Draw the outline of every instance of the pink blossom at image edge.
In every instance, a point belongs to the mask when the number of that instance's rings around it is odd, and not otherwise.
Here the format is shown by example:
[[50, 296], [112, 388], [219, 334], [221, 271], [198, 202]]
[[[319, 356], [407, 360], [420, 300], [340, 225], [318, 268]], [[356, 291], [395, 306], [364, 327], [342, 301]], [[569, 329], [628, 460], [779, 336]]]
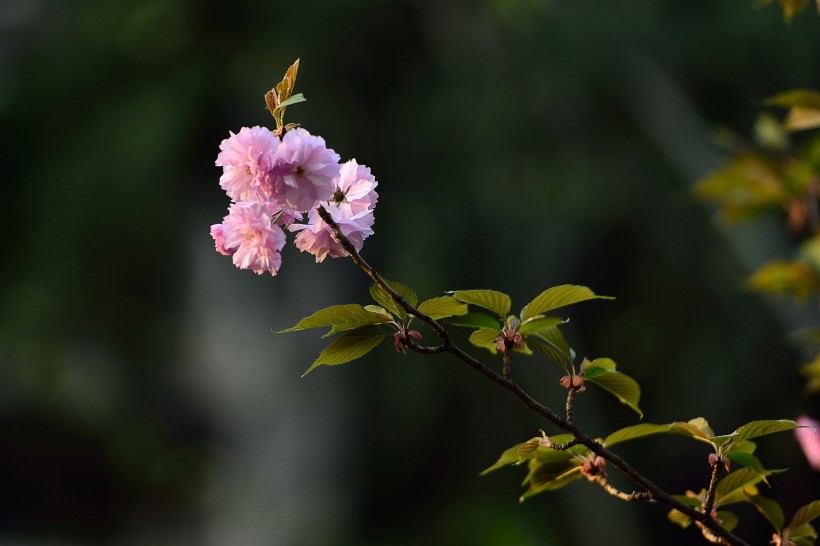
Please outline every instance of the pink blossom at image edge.
[[811, 467], [816, 471], [820, 471], [820, 435], [817, 430], [820, 429], [820, 422], [803, 415], [795, 421], [804, 428], [796, 429], [795, 434], [800, 445]]

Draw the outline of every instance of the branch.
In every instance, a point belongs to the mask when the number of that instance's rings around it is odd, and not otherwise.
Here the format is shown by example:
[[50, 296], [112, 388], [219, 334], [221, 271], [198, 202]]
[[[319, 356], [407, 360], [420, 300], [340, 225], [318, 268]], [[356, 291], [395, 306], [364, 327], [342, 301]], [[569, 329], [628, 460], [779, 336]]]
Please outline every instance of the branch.
[[716, 455], [714, 457], [710, 457], [710, 461], [712, 465], [712, 471], [704, 505], [703, 512], [711, 515], [714, 506], [715, 498], [715, 491], [718, 480], [717, 479], [721, 462], [721, 458]]
[[652, 501], [652, 497], [646, 492], [639, 492], [635, 491], [628, 493], [621, 491], [608, 482], [606, 478], [602, 475], [598, 475], [589, 480], [599, 485], [609, 494], [617, 498], [628, 502], [635, 501]]
[[376, 270], [366, 263], [352, 244], [342, 232], [339, 226], [328, 212], [321, 206], [316, 209], [321, 218], [331, 227], [337, 240], [349, 254], [352, 260], [402, 308], [432, 328], [442, 341], [443, 350], [435, 352], [448, 352], [475, 370], [509, 391], [523, 402], [527, 407], [546, 418], [556, 426], [572, 434], [575, 440], [606, 460], [646, 491], [647, 498], [662, 503], [683, 513], [694, 521], [706, 532], [732, 546], [750, 546], [746, 542], [721, 526], [710, 514], [702, 512], [682, 503], [656, 485], [641, 474], [624, 460], [584, 433], [571, 422], [565, 419], [533, 398], [513, 381], [500, 375], [467, 353], [453, 342], [445, 328], [438, 322], [420, 311], [389, 286]]

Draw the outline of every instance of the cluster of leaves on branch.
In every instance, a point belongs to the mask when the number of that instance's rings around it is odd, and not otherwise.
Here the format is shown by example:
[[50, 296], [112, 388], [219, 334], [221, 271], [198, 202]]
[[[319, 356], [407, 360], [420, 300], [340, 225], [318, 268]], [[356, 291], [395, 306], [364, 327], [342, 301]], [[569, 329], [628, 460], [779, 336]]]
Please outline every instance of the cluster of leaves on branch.
[[[739, 503], [751, 503], [774, 527], [773, 543], [783, 546], [806, 546], [818, 537], [810, 522], [820, 515], [820, 500], [802, 507], [787, 526], [778, 502], [760, 493], [760, 486], [779, 470], [768, 470], [755, 454], [756, 446], [752, 439], [801, 427], [792, 420], [766, 420], [747, 423], [728, 435], [715, 435], [704, 418], [665, 424], [642, 423], [617, 430], [600, 440], [589, 437], [574, 421], [574, 404], [590, 384], [603, 389], [642, 417], [638, 382], [619, 371], [610, 358], [579, 359], [561, 330], [569, 320], [558, 311], [589, 300], [613, 299], [596, 294], [588, 287], [566, 284], [545, 289], [514, 315], [510, 296], [496, 290], [455, 290], [420, 302], [415, 291], [403, 283], [387, 281], [361, 257], [362, 240], [347, 228], [347, 221], [359, 214], [369, 215], [368, 230], [372, 222], [375, 179], [351, 166], [346, 177], [344, 167], [327, 160], [335, 155], [306, 131], [284, 121], [284, 108], [301, 95], [292, 95], [298, 64], [293, 65], [280, 85], [265, 96], [277, 127], [273, 132], [255, 128], [225, 140], [217, 164], [225, 168], [220, 183], [234, 202], [224, 223], [211, 228], [218, 252], [232, 255], [239, 268], [276, 272], [272, 256], [280, 250], [261, 243], [280, 224], [292, 231], [315, 230], [320, 221], [325, 240], [306, 246], [320, 261], [325, 255], [348, 256], [374, 283], [369, 291], [374, 303], [335, 305], [319, 310], [282, 332], [292, 332], [313, 328], [330, 328], [324, 337], [335, 336], [304, 374], [318, 367], [345, 364], [362, 357], [390, 338], [397, 353], [450, 354], [512, 393], [561, 432], [550, 436], [545, 432], [508, 449], [483, 474], [508, 466], [526, 465], [528, 471], [524, 483], [527, 488], [521, 499], [561, 488], [582, 478], [600, 486], [605, 492], [620, 500], [660, 502], [670, 508], [669, 519], [685, 528], [694, 523], [709, 542], [742, 546], [747, 543], [732, 533], [738, 518], [725, 507]], [[710, 470], [700, 487], [674, 496], [655, 485], [610, 449], [621, 443], [659, 434], [683, 434], [712, 448], [707, 458]], [[544, 357], [559, 365], [558, 383], [567, 390], [564, 417], [532, 397], [511, 379], [513, 357]], [[470, 344], [498, 359], [501, 374], [458, 346], [452, 339], [449, 328], [467, 328]], [[639, 489], [631, 492], [621, 491], [607, 479], [613, 467], [635, 483]], [[254, 208], [254, 220], [232, 219], [236, 209]], [[305, 213], [314, 227], [293, 228]], [[426, 335], [437, 339], [434, 345], [421, 344]]]
[[[756, 146], [733, 146], [734, 158], [726, 165], [699, 182], [696, 187], [697, 196], [718, 203], [721, 218], [728, 223], [752, 220], [768, 213], [779, 214], [797, 246], [794, 256], [776, 258], [761, 265], [748, 279], [748, 285], [755, 291], [789, 297], [801, 303], [811, 300], [820, 305], [820, 208], [817, 201], [820, 188], [820, 132], [812, 130], [820, 128], [820, 92], [798, 89], [782, 93], [768, 100], [767, 105], [789, 109], [782, 123], [768, 114], [761, 114], [756, 125]], [[807, 330], [799, 333], [795, 339], [803, 341], [817, 356], [801, 370], [808, 379], [807, 389], [811, 392], [820, 392], [820, 331]]]

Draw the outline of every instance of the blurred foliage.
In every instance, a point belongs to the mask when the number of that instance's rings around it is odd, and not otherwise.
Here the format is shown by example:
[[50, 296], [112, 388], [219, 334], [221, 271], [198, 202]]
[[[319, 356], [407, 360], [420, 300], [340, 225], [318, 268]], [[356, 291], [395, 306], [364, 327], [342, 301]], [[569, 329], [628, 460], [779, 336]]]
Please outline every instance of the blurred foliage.
[[[4, 256], [0, 270], [0, 482], [4, 489], [0, 539], [19, 543], [128, 544], [418, 544], [597, 544], [602, 527], [614, 543], [689, 545], [692, 537], [656, 523], [658, 516], [586, 491], [560, 491], [518, 506], [509, 477], [475, 478], [500, 449], [544, 426], [515, 402], [444, 358], [398, 357], [382, 346], [348, 370], [323, 369], [296, 381], [317, 350], [306, 336], [269, 336], [320, 307], [344, 302], [368, 289], [348, 263], [321, 264], [291, 251], [276, 281], [239, 273], [213, 252], [207, 226], [225, 215], [214, 158], [229, 130], [272, 122], [262, 97], [292, 60], [302, 58], [299, 88], [311, 101], [288, 112], [289, 119], [324, 137], [336, 151], [370, 166], [381, 184], [375, 229], [364, 250], [369, 263], [416, 288], [422, 300], [442, 296], [445, 287], [503, 287], [515, 301], [526, 301], [534, 288], [574, 281], [619, 299], [590, 313], [581, 308], [568, 340], [580, 355], [608, 354], [642, 384], [641, 409], [664, 423], [702, 412], [720, 427], [774, 415], [793, 416], [817, 400], [800, 400], [795, 349], [783, 343], [780, 319], [757, 297], [739, 289], [737, 278], [747, 273], [739, 248], [709, 225], [687, 185], [723, 164], [725, 151], [710, 145], [708, 125], [752, 127], [754, 102], [796, 86], [820, 89], [816, 20], [804, 13], [786, 26], [774, 10], [753, 11], [748, 1], [557, 3], [550, 0], [246, 2], [36, 0], [0, 2], [0, 99]], [[818, 489], [817, 476], [799, 464], [797, 448], [785, 441], [768, 453], [793, 471], [769, 480], [794, 501], [783, 509], [791, 514]], [[658, 458], [644, 448], [623, 445], [623, 455], [677, 491], [703, 487], [704, 472], [681, 470], [678, 458]], [[576, 419], [604, 433], [635, 417], [616, 401], [592, 398]], [[518, 367], [515, 378], [547, 402], [560, 397], [561, 388], [536, 365]], [[805, 132], [787, 135], [807, 155], [816, 154]], [[758, 537], [746, 521], [738, 532]]]

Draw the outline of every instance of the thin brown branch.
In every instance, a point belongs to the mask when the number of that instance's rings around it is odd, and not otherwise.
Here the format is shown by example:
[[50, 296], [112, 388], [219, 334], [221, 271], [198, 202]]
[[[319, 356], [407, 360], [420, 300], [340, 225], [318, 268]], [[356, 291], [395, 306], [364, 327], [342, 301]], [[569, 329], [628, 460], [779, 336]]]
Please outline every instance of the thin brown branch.
[[568, 390], [567, 398], [566, 403], [566, 420], [570, 423], [574, 423], [574, 400], [579, 390], [574, 387], [570, 386]]
[[620, 490], [608, 482], [608, 480], [603, 475], [593, 476], [590, 481], [598, 484], [609, 494], [617, 498], [628, 502], [637, 501], [652, 501], [652, 497], [646, 492], [641, 492], [635, 491], [628, 493]]
[[338, 225], [321, 205], [317, 211], [321, 218], [333, 229], [335, 237], [349, 254], [352, 260], [403, 309], [431, 327], [443, 342], [444, 349], [438, 352], [448, 352], [475, 370], [509, 391], [523, 402], [527, 407], [546, 418], [556, 426], [572, 434], [575, 440], [606, 460], [647, 492], [648, 499], [659, 502], [686, 515], [717, 538], [732, 546], [750, 546], [746, 542], [721, 526], [710, 514], [698, 511], [674, 498], [641, 474], [622, 458], [609, 450], [576, 427], [576, 426], [533, 398], [512, 380], [504, 377], [491, 369], [456, 345], [442, 325], [410, 304], [386, 283], [379, 273], [363, 260], [355, 248], [344, 235]]
[[715, 491], [718, 480], [718, 475], [721, 464], [721, 458], [717, 456], [713, 457], [712, 470], [710, 481], [707, 491], [706, 498], [704, 504], [703, 512], [708, 515], [711, 515], [714, 506], [715, 498]]

